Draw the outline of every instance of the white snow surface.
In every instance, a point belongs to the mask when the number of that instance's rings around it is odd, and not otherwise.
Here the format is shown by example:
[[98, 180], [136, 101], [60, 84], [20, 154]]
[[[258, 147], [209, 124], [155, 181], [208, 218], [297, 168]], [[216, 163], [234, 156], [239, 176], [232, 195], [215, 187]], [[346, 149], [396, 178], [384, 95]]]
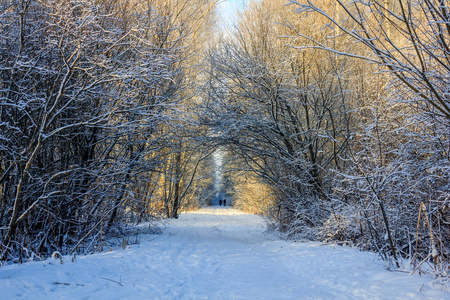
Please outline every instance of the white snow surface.
[[267, 231], [265, 222], [261, 217], [241, 212], [232, 208], [210, 207], [195, 212], [183, 213], [178, 220], [168, 220], [162, 234], [142, 236], [140, 244], [88, 256], [79, 256], [74, 263], [68, 255], [64, 264], [54, 259], [0, 267], [0, 299], [216, 299], [450, 299], [447, 287], [438, 285], [431, 276], [420, 276], [386, 270], [383, 262], [378, 259], [376, 254], [359, 251], [353, 248], [309, 242], [299, 243], [280, 240], [274, 232]]

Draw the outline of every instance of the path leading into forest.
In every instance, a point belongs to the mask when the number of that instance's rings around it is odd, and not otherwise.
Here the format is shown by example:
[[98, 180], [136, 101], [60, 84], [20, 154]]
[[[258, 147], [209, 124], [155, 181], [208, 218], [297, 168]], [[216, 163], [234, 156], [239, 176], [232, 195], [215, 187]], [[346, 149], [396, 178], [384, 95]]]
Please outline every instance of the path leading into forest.
[[350, 248], [316, 243], [296, 243], [279, 240], [274, 233], [267, 232], [263, 219], [257, 216], [243, 213], [230, 208], [214, 207], [180, 215], [179, 220], [171, 220], [166, 224], [162, 234], [142, 237], [141, 244], [89, 256], [78, 257], [76, 262], [71, 262], [68, 256], [64, 265], [52, 260], [0, 267], [0, 299], [215, 299], [450, 299], [450, 292], [441, 291], [431, 276], [411, 276], [407, 273], [387, 271], [376, 255], [362, 252]]

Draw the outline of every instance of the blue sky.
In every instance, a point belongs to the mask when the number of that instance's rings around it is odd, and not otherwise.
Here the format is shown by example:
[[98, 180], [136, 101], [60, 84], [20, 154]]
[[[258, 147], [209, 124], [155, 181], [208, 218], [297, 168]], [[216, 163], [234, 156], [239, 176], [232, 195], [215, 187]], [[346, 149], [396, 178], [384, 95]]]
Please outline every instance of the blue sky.
[[222, 19], [223, 25], [226, 25], [231, 24], [235, 17], [235, 14], [237, 10], [242, 10], [242, 9], [248, 1], [249, 0], [225, 0], [219, 4], [218, 7], [218, 11]]

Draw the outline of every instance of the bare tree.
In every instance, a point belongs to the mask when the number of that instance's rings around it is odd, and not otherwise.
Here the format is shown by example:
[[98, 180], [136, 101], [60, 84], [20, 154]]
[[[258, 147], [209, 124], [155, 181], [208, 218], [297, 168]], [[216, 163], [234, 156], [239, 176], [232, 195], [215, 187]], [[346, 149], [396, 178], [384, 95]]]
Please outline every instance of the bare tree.
[[244, 13], [233, 39], [224, 40], [215, 52], [211, 53], [212, 75], [214, 82], [209, 86], [216, 91], [210, 94], [212, 115], [219, 116], [211, 122], [218, 124], [217, 130], [233, 146], [233, 150], [240, 155], [248, 170], [253, 170], [278, 190], [279, 208], [278, 218], [283, 228], [294, 233], [310, 227], [320, 226], [331, 212], [329, 194], [331, 187], [327, 175], [331, 167], [339, 167], [342, 163], [340, 156], [347, 146], [349, 118], [347, 114], [348, 107], [344, 100], [345, 85], [335, 74], [341, 72], [344, 61], [337, 63], [333, 56], [323, 55], [318, 52], [300, 53], [286, 45], [280, 35], [291, 32], [283, 26], [276, 26], [276, 23], [296, 15], [287, 15], [280, 2], [265, 1], [251, 4], [248, 11]]

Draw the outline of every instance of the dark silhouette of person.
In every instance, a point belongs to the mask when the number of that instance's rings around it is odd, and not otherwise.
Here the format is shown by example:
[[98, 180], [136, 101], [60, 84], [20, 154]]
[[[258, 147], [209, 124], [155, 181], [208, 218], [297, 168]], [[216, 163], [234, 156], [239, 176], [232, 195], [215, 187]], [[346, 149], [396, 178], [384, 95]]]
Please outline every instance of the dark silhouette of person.
[[226, 200], [224, 198], [223, 203], [223, 205], [226, 206]]
[[222, 206], [222, 200], [220, 198], [219, 203], [219, 205]]

